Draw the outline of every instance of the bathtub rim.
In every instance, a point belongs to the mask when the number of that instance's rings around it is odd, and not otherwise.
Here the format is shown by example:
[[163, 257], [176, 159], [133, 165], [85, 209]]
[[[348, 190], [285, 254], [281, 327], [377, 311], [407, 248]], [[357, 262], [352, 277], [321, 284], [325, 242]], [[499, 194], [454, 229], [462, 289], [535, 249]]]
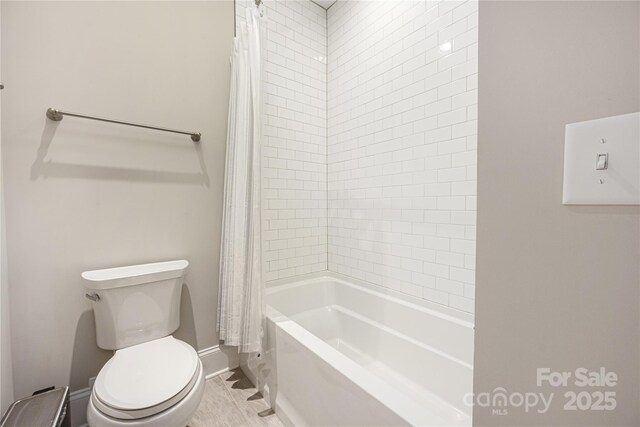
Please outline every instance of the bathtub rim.
[[265, 297], [273, 293], [296, 287], [300, 287], [308, 284], [320, 282], [326, 280], [331, 280], [337, 282], [342, 285], [354, 288], [359, 288], [364, 291], [378, 297], [388, 298], [395, 302], [457, 324], [474, 330], [474, 339], [475, 337], [475, 318], [473, 314], [434, 302], [412, 295], [403, 293], [395, 290], [340, 274], [334, 272], [324, 271], [321, 272], [270, 281], [265, 283]]

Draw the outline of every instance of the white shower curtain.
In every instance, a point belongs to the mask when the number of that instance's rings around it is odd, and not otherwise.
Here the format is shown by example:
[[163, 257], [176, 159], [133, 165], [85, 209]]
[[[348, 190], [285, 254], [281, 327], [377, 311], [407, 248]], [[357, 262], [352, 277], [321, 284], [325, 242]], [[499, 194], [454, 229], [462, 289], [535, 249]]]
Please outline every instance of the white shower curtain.
[[221, 340], [226, 345], [237, 346], [240, 352], [261, 352], [262, 324], [262, 287], [261, 246], [260, 169], [262, 67], [261, 44], [262, 40], [261, 19], [256, 9], [248, 8], [246, 12], [246, 22], [240, 23], [234, 42], [231, 64], [231, 81], [226, 159], [223, 221], [220, 263], [220, 289], [218, 301], [218, 320], [217, 325]]

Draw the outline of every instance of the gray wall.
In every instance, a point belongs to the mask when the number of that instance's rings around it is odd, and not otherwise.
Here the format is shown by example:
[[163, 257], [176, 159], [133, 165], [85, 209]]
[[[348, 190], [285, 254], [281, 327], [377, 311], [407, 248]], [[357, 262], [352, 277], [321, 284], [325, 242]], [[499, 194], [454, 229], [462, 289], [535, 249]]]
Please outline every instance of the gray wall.
[[[0, 164], [0, 411], [4, 413], [13, 400], [13, 382], [11, 352], [11, 343], [8, 281], [6, 257], [6, 233], [4, 207], [4, 182], [1, 176], [1, 162]], [[2, 156], [0, 146], [0, 161]], [[1, 140], [1, 127], [0, 129], [0, 142]], [[0, 8], [0, 17], [1, 15], [1, 6]], [[0, 73], [0, 82], [2, 81]], [[0, 118], [1, 116], [1, 107], [0, 109]]]
[[8, 407], [14, 400], [13, 387], [13, 380], [11, 346], [10, 311], [7, 260], [4, 197], [4, 182], [0, 177], [0, 412], [4, 413]]
[[[491, 415], [491, 409], [475, 407], [475, 425], [640, 425], [639, 403], [640, 329], [639, 305], [640, 261], [640, 211], [638, 207], [592, 206], [563, 206], [561, 202], [563, 167], [564, 125], [570, 123], [640, 110], [640, 2], [497, 2], [480, 2], [479, 51], [478, 232], [475, 377], [474, 391], [479, 394], [502, 386], [510, 392], [557, 392], [550, 411], [546, 415], [511, 407], [505, 416]], [[559, 371], [603, 367], [618, 374], [616, 411], [563, 411], [564, 391], [578, 387], [553, 389], [536, 387], [536, 370], [540, 366]]]
[[[4, 203], [3, 196], [0, 194], [0, 410], [3, 414], [14, 399], [11, 345], [10, 312], [6, 251]], [[4, 184], [0, 183], [0, 192], [4, 193], [3, 188]]]
[[[87, 387], [88, 378], [95, 375], [111, 354], [96, 347], [93, 315], [79, 276], [84, 270], [181, 258], [191, 261], [183, 290], [182, 323], [177, 335], [200, 350], [219, 343], [215, 331], [220, 227], [228, 97], [229, 60], [233, 34], [233, 3], [225, 1], [199, 2], [2, 2], [2, 75], [6, 88], [2, 94], [2, 143], [4, 171], [14, 377], [16, 398], [48, 385], [70, 384], [72, 390]], [[201, 145], [194, 144], [188, 137], [70, 118], [56, 124], [44, 118], [48, 106], [80, 112], [176, 128], [202, 131]]]

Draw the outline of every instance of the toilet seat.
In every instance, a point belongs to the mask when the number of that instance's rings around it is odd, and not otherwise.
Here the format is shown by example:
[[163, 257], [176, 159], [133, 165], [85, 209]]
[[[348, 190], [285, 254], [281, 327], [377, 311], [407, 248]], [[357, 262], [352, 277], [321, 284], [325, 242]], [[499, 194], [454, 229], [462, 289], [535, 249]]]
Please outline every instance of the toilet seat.
[[92, 395], [92, 402], [99, 411], [111, 417], [124, 420], [139, 419], [157, 414], [175, 405], [188, 395], [202, 375], [202, 368], [195, 350], [188, 344], [169, 336], [116, 351], [115, 355], [108, 361], [97, 376]]

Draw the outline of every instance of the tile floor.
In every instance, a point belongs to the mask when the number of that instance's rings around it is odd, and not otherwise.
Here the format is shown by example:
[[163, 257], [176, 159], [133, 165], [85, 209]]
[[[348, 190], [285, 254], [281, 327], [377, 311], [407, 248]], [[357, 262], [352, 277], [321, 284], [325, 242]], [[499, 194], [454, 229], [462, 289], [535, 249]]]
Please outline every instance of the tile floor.
[[262, 417], [257, 414], [270, 408], [260, 393], [254, 388], [252, 384], [239, 368], [222, 374], [207, 381], [205, 392], [201, 404], [190, 422], [189, 427], [244, 426], [259, 427], [284, 427], [275, 414]]

